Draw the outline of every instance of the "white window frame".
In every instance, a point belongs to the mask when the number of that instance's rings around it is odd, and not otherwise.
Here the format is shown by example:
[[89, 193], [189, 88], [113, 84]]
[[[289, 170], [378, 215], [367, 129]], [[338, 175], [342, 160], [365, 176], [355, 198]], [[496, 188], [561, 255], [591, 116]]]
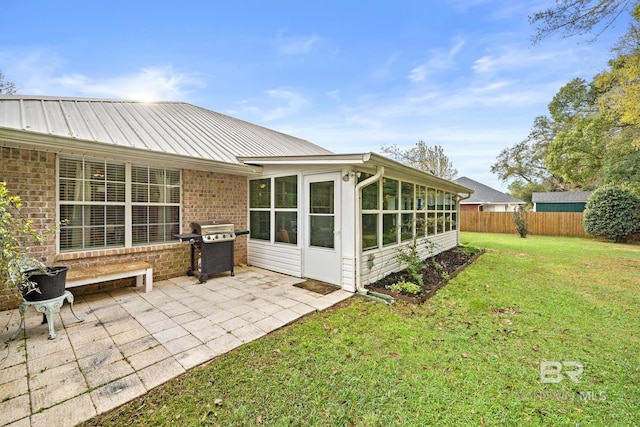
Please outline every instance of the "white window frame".
[[[115, 205], [122, 206], [123, 202], [98, 202], [76, 201], [60, 201], [60, 158], [86, 161], [90, 161], [125, 164], [125, 176], [124, 229], [125, 237], [123, 246], [105, 246], [78, 248], [61, 250], [60, 245], [60, 231], [56, 233], [56, 254], [93, 251], [96, 250], [113, 250], [176, 243], [176, 239], [163, 241], [139, 244], [133, 244], [133, 236], [132, 229], [133, 225], [132, 210], [132, 205], [161, 206], [174, 206], [179, 208], [178, 230], [181, 231], [182, 225], [183, 187], [182, 176], [182, 170], [178, 169], [131, 162], [107, 159], [94, 158], [86, 156], [61, 155], [63, 156], [56, 156], [56, 219], [59, 224], [60, 220], [61, 205], [81, 205], [88, 206], [92, 205], [101, 206]], [[180, 194], [178, 203], [174, 203], [164, 202], [160, 203], [148, 202], [144, 203], [138, 202], [132, 202], [132, 166], [175, 171], [179, 173], [179, 188]]]
[[[412, 236], [415, 236], [417, 229], [415, 222], [418, 214], [424, 215], [425, 221], [428, 217], [427, 213], [433, 213], [436, 219], [441, 216], [448, 215], [450, 219], [454, 213], [458, 219], [458, 212], [457, 193], [448, 191], [422, 183], [391, 176], [383, 176], [378, 182], [378, 209], [361, 209], [360, 215], [371, 214], [378, 214], [377, 246], [362, 250], [364, 252], [401, 246], [407, 244], [408, 240], [402, 240], [400, 234], [400, 229], [402, 225], [402, 214], [413, 214], [413, 225]], [[398, 209], [383, 209], [383, 195], [384, 191], [383, 178], [398, 181]], [[390, 243], [383, 246], [383, 214], [395, 214], [397, 219], [398, 226], [396, 243]], [[413, 184], [413, 209], [402, 209], [400, 202], [402, 199], [402, 183]], [[447, 221], [448, 227], [440, 232], [437, 231], [437, 223], [433, 234], [429, 234], [427, 224], [424, 225], [424, 232], [417, 236], [419, 238], [429, 238], [434, 236], [457, 231], [457, 221], [454, 227], [450, 221]], [[429, 190], [435, 191], [435, 202], [434, 209], [428, 209], [428, 198]], [[418, 208], [418, 191], [420, 187], [424, 188], [424, 200], [422, 200], [420, 208]], [[448, 205], [444, 205], [445, 196], [449, 192], [452, 202]], [[440, 210], [437, 199], [439, 194], [442, 198], [442, 205]]]

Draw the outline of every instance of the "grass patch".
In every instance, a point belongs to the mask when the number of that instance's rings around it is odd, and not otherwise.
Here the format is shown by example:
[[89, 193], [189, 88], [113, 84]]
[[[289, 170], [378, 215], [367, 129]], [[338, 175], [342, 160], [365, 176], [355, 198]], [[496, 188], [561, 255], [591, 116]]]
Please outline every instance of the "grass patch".
[[[634, 425], [640, 417], [640, 336], [638, 332], [640, 297], [640, 246], [617, 245], [584, 239], [463, 233], [461, 242], [488, 249], [486, 253], [422, 306], [399, 303], [390, 307], [356, 297], [326, 312], [313, 314], [292, 325], [238, 349], [149, 392], [146, 396], [89, 421], [83, 425], [145, 426], [160, 425], [354, 425], [359, 426], [430, 425]], [[540, 361], [579, 361], [585, 368], [578, 385], [566, 378], [556, 385], [540, 382]]]

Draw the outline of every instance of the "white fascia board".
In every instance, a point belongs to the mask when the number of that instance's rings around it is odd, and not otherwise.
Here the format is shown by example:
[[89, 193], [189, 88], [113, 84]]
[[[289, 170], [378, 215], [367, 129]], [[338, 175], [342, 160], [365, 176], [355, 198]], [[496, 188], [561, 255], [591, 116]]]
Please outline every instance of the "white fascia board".
[[352, 165], [365, 164], [369, 159], [372, 153], [359, 153], [357, 154], [338, 154], [316, 155], [290, 156], [277, 156], [255, 157], [238, 157], [238, 160], [247, 165]]
[[424, 183], [431, 185], [439, 189], [445, 190], [457, 193], [471, 194], [475, 191], [453, 182], [405, 165], [396, 161], [374, 153], [372, 153], [368, 164], [373, 164], [383, 166], [385, 167], [385, 176], [392, 175], [396, 172], [401, 176], [398, 177], [409, 177]]
[[235, 164], [175, 154], [140, 149], [136, 148], [79, 139], [62, 137], [33, 132], [10, 129], [0, 127], [0, 146], [12, 147], [77, 156], [83, 156], [116, 160], [142, 162], [153, 164], [161, 163], [176, 168], [217, 172], [246, 176], [259, 175], [262, 171], [262, 167], [254, 165]]

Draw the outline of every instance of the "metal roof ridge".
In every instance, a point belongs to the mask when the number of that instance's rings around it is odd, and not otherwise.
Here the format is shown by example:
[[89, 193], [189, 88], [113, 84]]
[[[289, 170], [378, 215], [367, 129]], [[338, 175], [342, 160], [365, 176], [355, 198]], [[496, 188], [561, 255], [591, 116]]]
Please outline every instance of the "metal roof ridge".
[[21, 99], [26, 100], [58, 101], [94, 102], [121, 103], [132, 103], [155, 104], [190, 104], [184, 101], [177, 101], [157, 100], [151, 101], [131, 99], [105, 98], [72, 97], [66, 96], [35, 95], [5, 94], [0, 94], [0, 99], [15, 100]]

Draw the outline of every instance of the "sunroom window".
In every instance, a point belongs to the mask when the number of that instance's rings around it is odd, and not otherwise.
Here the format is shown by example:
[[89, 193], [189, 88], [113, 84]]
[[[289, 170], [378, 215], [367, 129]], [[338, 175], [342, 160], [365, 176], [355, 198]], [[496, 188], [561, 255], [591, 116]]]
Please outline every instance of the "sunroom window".
[[[415, 236], [419, 237], [425, 237], [456, 230], [457, 208], [457, 201], [456, 194], [405, 181], [388, 178], [384, 178], [361, 189], [361, 215], [362, 250], [368, 250], [384, 246], [390, 246], [409, 241]], [[360, 182], [370, 176], [362, 172]]]
[[278, 243], [291, 244], [297, 244], [297, 237], [298, 229], [297, 225], [298, 211], [298, 177], [294, 175], [281, 177], [255, 179], [250, 181], [249, 188], [249, 205], [250, 239], [271, 241], [273, 235], [273, 240]]

